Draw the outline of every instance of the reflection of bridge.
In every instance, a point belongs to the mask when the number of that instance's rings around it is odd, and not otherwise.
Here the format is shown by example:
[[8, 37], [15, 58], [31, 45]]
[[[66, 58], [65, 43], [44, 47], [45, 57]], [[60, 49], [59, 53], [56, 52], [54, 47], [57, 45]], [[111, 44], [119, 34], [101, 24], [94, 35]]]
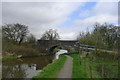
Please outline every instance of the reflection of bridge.
[[74, 49], [78, 47], [78, 42], [74, 40], [52, 40], [54, 41], [46, 40], [38, 40], [39, 51], [40, 50], [42, 52], [47, 52], [52, 53], [55, 48], [58, 47], [65, 49], [67, 49], [69, 51], [74, 48]]

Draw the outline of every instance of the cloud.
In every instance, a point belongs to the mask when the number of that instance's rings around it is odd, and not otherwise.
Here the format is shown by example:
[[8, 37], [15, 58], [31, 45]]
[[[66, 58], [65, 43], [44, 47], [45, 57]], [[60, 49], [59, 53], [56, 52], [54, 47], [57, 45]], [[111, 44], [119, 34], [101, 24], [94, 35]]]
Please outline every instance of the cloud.
[[[117, 13], [118, 7], [117, 3], [118, 4], [119, 3], [109, 2], [96, 2], [98, 3], [94, 6], [93, 7], [91, 10], [87, 10], [86, 12], [86, 10], [81, 13], [80, 14], [81, 17], [85, 17], [84, 19], [79, 19], [74, 21], [75, 28], [74, 29], [81, 31], [86, 31], [88, 29], [92, 30], [93, 29], [93, 25], [97, 22], [102, 24], [106, 22], [111, 24], [115, 24], [116, 26], [118, 19], [118, 13], [117, 15], [118, 11]], [[86, 15], [87, 17], [84, 16]]]
[[116, 23], [117, 21], [117, 16], [113, 16], [106, 14], [108, 15], [100, 15], [92, 16], [83, 20], [76, 20], [75, 23], [77, 26], [80, 25], [85, 26], [83, 27], [87, 26], [85, 27], [90, 27], [96, 22], [98, 22], [102, 24], [106, 22], [111, 23]]
[[0, 28], [2, 25], [2, 3], [0, 3]]
[[3, 2], [118, 2], [120, 0], [3, 0]]
[[9, 2], [7, 3], [3, 3], [3, 11], [2, 9], [3, 16], [2, 14], [3, 20], [3, 24], [6, 23], [16, 23], [16, 22], [27, 25], [29, 26], [30, 32], [34, 34], [38, 38], [40, 38], [42, 33], [51, 28], [55, 28], [56, 29], [58, 25], [62, 24], [64, 22], [69, 19], [68, 15], [69, 15], [80, 6], [82, 6], [82, 3], [55, 3], [56, 2], [52, 3], [43, 3], [45, 2], [41, 3], [27, 2], [20, 2], [16, 3], [16, 2], [11, 3], [13, 2]]
[[74, 32], [69, 32], [71, 33], [60, 33], [61, 36], [60, 36], [62, 40], [68, 40], [73, 39], [73, 38], [75, 34]]
[[115, 24], [116, 25], [118, 21], [118, 16], [117, 12], [118, 8], [118, 4], [117, 6], [118, 3], [108, 2], [97, 2], [95, 6], [91, 7], [93, 8], [89, 10], [87, 8], [81, 12], [79, 16], [84, 18], [80, 19], [80, 18], [75, 20], [74, 23], [75, 24], [71, 26], [70, 25], [68, 30], [67, 28], [69, 27], [66, 27], [62, 29], [64, 34], [64, 32], [67, 32], [65, 33], [67, 36], [64, 35], [62, 36], [66, 36], [62, 38], [69, 37], [69, 39], [75, 39], [79, 32], [84, 32], [93, 30], [94, 26], [93, 26], [96, 22], [100, 22], [98, 23], [102, 24], [106, 22], [111, 24]]
[[[58, 2], [60, 3], [54, 2], [17, 2], [4, 2], [2, 7], [3, 7], [2, 13], [3, 13], [2, 17], [3, 19], [3, 23], [15, 23], [17, 22], [23, 24], [28, 25], [31, 33], [32, 33], [38, 38], [40, 38], [43, 33], [47, 30], [51, 28], [53, 29], [57, 29], [61, 37], [61, 39], [75, 39], [77, 35], [80, 31], [86, 31], [86, 30], [88, 27], [91, 31], [93, 27], [93, 25], [95, 22], [104, 23], [104, 22], [115, 23], [117, 22], [117, 13], [118, 3], [110, 2], [97, 2], [97, 4], [96, 5], [91, 8], [93, 9], [87, 9], [87, 7], [84, 9], [82, 10], [83, 4], [85, 6], [86, 6], [85, 4], [81, 2], [81, 3], [63, 2]], [[72, 19], [70, 16], [72, 14], [74, 14], [75, 11], [80, 10], [80, 9], [83, 11], [79, 13], [81, 14], [77, 16], [80, 17], [84, 17], [82, 18], [77, 18], [73, 20], [72, 20], [73, 24], [74, 25], [68, 26], [64, 26], [66, 27], [59, 26], [62, 24], [63, 24], [70, 19]], [[75, 16], [71, 16], [73, 17]]]
[[118, 14], [118, 3], [116, 2], [98, 2], [96, 6], [93, 8], [93, 12], [98, 15], [104, 14], [105, 16], [106, 14], [113, 15], [114, 16]]

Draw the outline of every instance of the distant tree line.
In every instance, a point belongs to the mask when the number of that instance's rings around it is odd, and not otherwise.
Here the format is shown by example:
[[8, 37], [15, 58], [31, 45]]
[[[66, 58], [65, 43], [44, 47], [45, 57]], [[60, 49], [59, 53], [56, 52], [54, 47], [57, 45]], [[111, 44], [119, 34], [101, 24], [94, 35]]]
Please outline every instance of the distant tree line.
[[120, 49], [120, 26], [113, 26], [115, 25], [105, 23], [103, 24], [96, 23], [94, 26], [94, 30], [90, 32], [85, 32], [87, 33], [83, 32], [80, 32], [77, 38], [78, 42], [79, 40], [81, 44], [92, 45], [96, 46], [98, 48], [102, 48], [110, 50], [115, 50]]

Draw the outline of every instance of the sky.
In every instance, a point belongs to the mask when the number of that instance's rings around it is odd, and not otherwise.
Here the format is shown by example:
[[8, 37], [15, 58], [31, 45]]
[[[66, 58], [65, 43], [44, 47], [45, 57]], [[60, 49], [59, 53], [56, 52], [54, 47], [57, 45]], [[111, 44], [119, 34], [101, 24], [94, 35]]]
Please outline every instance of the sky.
[[106, 22], [109, 23], [116, 25], [118, 24], [118, 2], [2, 2], [2, 25], [7, 24], [11, 24], [18, 23], [23, 24], [28, 26], [30, 33], [32, 33], [37, 39], [41, 39], [40, 38], [45, 31], [49, 29], [56, 29], [59, 34], [61, 38], [61, 40], [72, 40], [76, 39], [76, 38], [80, 31], [81, 32], [92, 31], [93, 29], [93, 25], [97, 22], [102, 24]]

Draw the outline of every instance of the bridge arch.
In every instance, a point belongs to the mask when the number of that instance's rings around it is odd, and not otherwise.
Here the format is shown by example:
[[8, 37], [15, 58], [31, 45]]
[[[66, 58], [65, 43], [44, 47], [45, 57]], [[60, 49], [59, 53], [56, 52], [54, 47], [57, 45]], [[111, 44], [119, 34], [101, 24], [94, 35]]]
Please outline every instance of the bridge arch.
[[48, 50], [48, 51], [50, 54], [54, 54], [54, 51], [56, 48], [63, 49], [63, 46], [59, 45], [53, 45], [55, 46], [51, 46]]
[[40, 51], [45, 52], [52, 54], [53, 50], [58, 47], [60, 47], [69, 51], [71, 48], [75, 48], [78, 47], [78, 41], [74, 40], [52, 40], [54, 41], [46, 40], [38, 40], [38, 46]]

